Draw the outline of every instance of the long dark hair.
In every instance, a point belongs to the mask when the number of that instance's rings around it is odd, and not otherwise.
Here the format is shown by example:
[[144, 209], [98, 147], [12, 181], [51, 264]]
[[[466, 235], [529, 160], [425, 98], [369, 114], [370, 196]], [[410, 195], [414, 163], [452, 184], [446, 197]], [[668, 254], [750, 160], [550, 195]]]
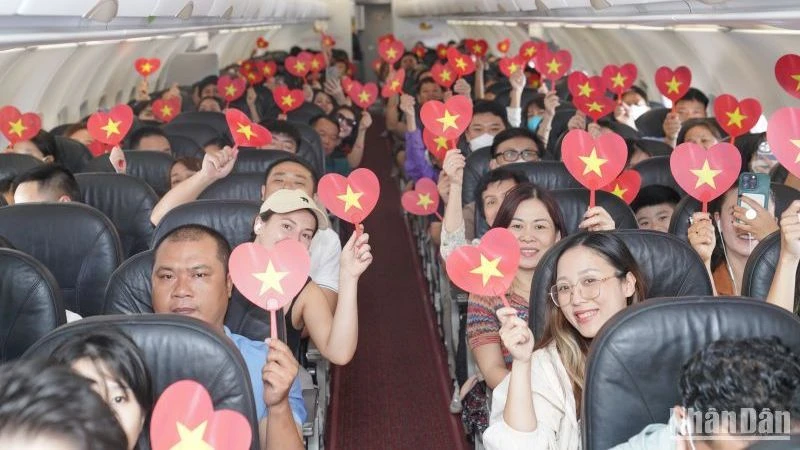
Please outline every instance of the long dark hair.
[[544, 205], [554, 225], [556, 231], [559, 232], [561, 237], [565, 237], [567, 233], [561, 211], [552, 195], [546, 190], [533, 183], [527, 182], [523, 182], [510, 190], [506, 195], [499, 209], [493, 224], [492, 228], [507, 228], [510, 226], [514, 216], [521, 203], [527, 200], [534, 199], [540, 200]]

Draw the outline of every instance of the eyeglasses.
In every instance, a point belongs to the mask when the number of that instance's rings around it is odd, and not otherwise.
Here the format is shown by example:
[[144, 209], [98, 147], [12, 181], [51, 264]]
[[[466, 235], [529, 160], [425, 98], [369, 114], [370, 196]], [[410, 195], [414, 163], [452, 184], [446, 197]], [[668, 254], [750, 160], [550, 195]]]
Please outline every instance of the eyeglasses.
[[592, 300], [600, 296], [602, 284], [609, 279], [617, 278], [621, 278], [622, 274], [616, 274], [600, 279], [589, 277], [581, 279], [576, 284], [562, 283], [557, 283], [550, 288], [549, 295], [558, 308], [565, 306], [571, 302], [576, 289], [581, 297], [587, 300]]
[[342, 115], [338, 115], [337, 118], [339, 122], [343, 124], [350, 125], [351, 127], [355, 127], [358, 121], [354, 119], [350, 119]]
[[502, 158], [506, 162], [513, 162], [517, 161], [521, 158], [525, 162], [537, 160], [539, 159], [538, 151], [525, 149], [526, 150], [521, 150], [509, 149], [499, 154], [495, 155], [495, 158]]

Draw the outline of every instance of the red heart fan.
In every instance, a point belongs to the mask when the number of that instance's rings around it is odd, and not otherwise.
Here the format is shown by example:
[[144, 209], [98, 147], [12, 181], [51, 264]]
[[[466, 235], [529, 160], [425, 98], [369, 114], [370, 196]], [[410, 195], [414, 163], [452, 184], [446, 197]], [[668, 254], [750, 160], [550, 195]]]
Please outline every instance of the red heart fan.
[[429, 100], [422, 105], [420, 112], [420, 117], [426, 129], [435, 135], [444, 137], [449, 140], [456, 140], [466, 129], [469, 125], [472, 119], [472, 103], [470, 99], [462, 95], [455, 95], [444, 103], [434, 100]]
[[100, 112], [99, 111], [91, 115], [87, 123], [87, 129], [94, 140], [96, 140], [112, 146], [117, 146], [123, 140], [133, 124], [133, 111], [127, 104], [121, 104], [112, 108], [108, 113]]
[[740, 102], [734, 97], [728, 94], [724, 94], [717, 97], [714, 102], [714, 114], [719, 125], [724, 130], [733, 138], [740, 136], [749, 132], [757, 123], [761, 115], [762, 109], [758, 100], [751, 98], [744, 99]]
[[160, 121], [164, 123], [168, 123], [174, 119], [181, 111], [181, 101], [179, 97], [173, 97], [168, 99], [157, 99], [152, 104], [153, 115]]
[[244, 113], [236, 109], [230, 108], [225, 110], [225, 114], [227, 123], [236, 146], [251, 147], [256, 148], [267, 145], [272, 141], [271, 133], [265, 128], [252, 122]]
[[447, 59], [447, 52], [448, 48], [447, 45], [443, 44], [438, 44], [436, 48], [437, 57], [441, 60], [443, 60]]
[[510, 40], [511, 39], [507, 38], [498, 42], [496, 46], [497, 49], [500, 53], [505, 54], [509, 51], [510, 47]]
[[776, 63], [774, 70], [776, 79], [782, 88], [788, 93], [796, 98], [800, 98], [800, 56], [793, 54], [788, 54], [781, 57]]
[[573, 98], [573, 102], [577, 109], [583, 112], [596, 121], [605, 116], [613, 113], [615, 106], [614, 101], [604, 95], [600, 95], [589, 98], [579, 97]]
[[349, 96], [350, 93], [352, 89], [354, 81], [353, 81], [350, 77], [346, 76], [341, 78], [341, 85], [344, 93]]
[[376, 84], [371, 82], [363, 85], [357, 81], [353, 81], [349, 96], [354, 103], [361, 108], [366, 110], [378, 99], [378, 89]]
[[632, 87], [637, 77], [638, 71], [636, 65], [629, 63], [622, 66], [610, 65], [605, 66], [602, 72], [602, 76], [605, 83], [606, 88], [610, 91], [620, 96]]
[[501, 296], [508, 307], [508, 303], [504, 294], [508, 291], [518, 270], [519, 261], [521, 255], [519, 243], [515, 236], [506, 228], [493, 228], [483, 236], [478, 246], [467, 245], [459, 247], [446, 259], [446, 271], [450, 280], [463, 290], [477, 295], [488, 296]]
[[390, 42], [381, 42], [378, 47], [378, 53], [381, 58], [387, 63], [392, 65], [401, 59], [405, 50], [404, 45], [402, 41], [395, 40]]
[[138, 58], [134, 64], [136, 70], [142, 77], [146, 78], [160, 68], [161, 62], [159, 58]]
[[302, 90], [298, 89], [294, 89], [290, 90], [286, 85], [279, 85], [272, 92], [274, 101], [280, 110], [285, 114], [298, 108], [304, 103], [304, 95]]
[[605, 92], [603, 80], [600, 76], [594, 76], [590, 77], [582, 72], [573, 72], [568, 77], [567, 81], [569, 92], [572, 94], [573, 98], [583, 97], [584, 98], [590, 98], [602, 95]]
[[447, 55], [448, 57], [448, 64], [456, 73], [460, 77], [473, 73], [475, 70], [475, 64], [470, 57], [461, 53], [452, 46], [448, 51]]
[[627, 146], [623, 138], [615, 133], [603, 134], [597, 139], [593, 139], [589, 133], [583, 130], [571, 130], [565, 137], [562, 143], [562, 159], [568, 171], [580, 184], [590, 190], [590, 207], [595, 206], [595, 191], [607, 185], [617, 177], [624, 168], [627, 157]]
[[734, 183], [738, 177], [741, 166], [741, 157], [737, 148], [729, 143], [718, 143], [707, 150], [698, 144], [690, 143], [683, 143], [675, 148], [670, 157], [670, 165], [671, 171], [676, 181], [689, 195], [703, 203], [703, 212], [707, 212], [707, 203], [725, 193]]
[[377, 204], [380, 194], [380, 184], [376, 175], [368, 169], [360, 168], [352, 172], [347, 178], [335, 173], [328, 174], [321, 178], [319, 182], [318, 192], [320, 200], [329, 211], [341, 219], [354, 224], [360, 224], [373, 210]]
[[501, 58], [498, 64], [500, 70], [505, 76], [510, 78], [513, 73], [519, 70], [524, 70], [525, 63], [523, 59], [518, 56], [508, 57]]
[[298, 57], [290, 56], [285, 59], [284, 66], [287, 72], [296, 77], [300, 78], [304, 78], [309, 73], [310, 69], [310, 60], [305, 60]]
[[31, 113], [22, 114], [18, 109], [12, 106], [6, 106], [0, 109], [0, 130], [12, 146], [18, 142], [29, 140], [38, 134], [41, 129], [41, 119], [37, 114]]
[[489, 46], [486, 40], [481, 39], [479, 40], [472, 40], [472, 42], [466, 44], [466, 48], [469, 53], [479, 58], [483, 58], [487, 54]]
[[612, 193], [625, 201], [629, 206], [638, 194], [641, 187], [641, 175], [636, 170], [624, 170], [616, 179], [606, 186], [600, 189], [601, 190]]
[[330, 35], [324, 34], [323, 32], [322, 37], [322, 42], [325, 47], [331, 48], [335, 46], [336, 42], [336, 40]]
[[274, 77], [277, 72], [277, 65], [275, 61], [266, 61], [261, 68], [262, 75], [266, 78], [270, 78]]
[[543, 43], [529, 40], [523, 43], [519, 49], [518, 56], [526, 63], [532, 60], [542, 51], [543, 47]]
[[447, 151], [455, 147], [454, 142], [449, 142], [444, 136], [437, 136], [432, 133], [426, 128], [424, 128], [422, 136], [424, 145], [428, 150], [438, 161], [443, 162], [445, 158]]
[[227, 75], [219, 77], [217, 84], [218, 93], [225, 101], [229, 103], [238, 99], [245, 93], [247, 86], [247, 82], [242, 78], [236, 78], [234, 79]]
[[428, 178], [421, 178], [414, 184], [414, 190], [406, 192], [402, 195], [401, 200], [404, 209], [412, 214], [423, 216], [434, 214], [441, 220], [441, 217], [437, 211], [439, 204], [439, 197], [437, 185], [434, 181]]
[[684, 66], [677, 67], [674, 71], [666, 66], [662, 66], [655, 72], [655, 82], [660, 92], [674, 103], [684, 96], [688, 91], [691, 85], [692, 75], [690, 69]]
[[382, 97], [387, 98], [402, 93], [403, 86], [405, 79], [405, 70], [402, 68], [392, 74], [386, 81], [382, 89], [381, 93]]
[[791, 173], [796, 177], [800, 177], [800, 108], [781, 108], [773, 114], [768, 122], [767, 138], [772, 151], [779, 162]]
[[323, 53], [317, 53], [313, 55], [313, 56], [310, 62], [310, 71], [313, 73], [318, 73], [326, 67], [326, 62], [325, 57]]
[[266, 49], [269, 47], [269, 43], [263, 36], [259, 36], [257, 39], [256, 44], [257, 48], [262, 49]]
[[454, 72], [450, 67], [439, 62], [435, 62], [431, 68], [431, 75], [434, 80], [438, 84], [443, 88], [448, 89], [454, 84], [456, 80], [456, 76]]

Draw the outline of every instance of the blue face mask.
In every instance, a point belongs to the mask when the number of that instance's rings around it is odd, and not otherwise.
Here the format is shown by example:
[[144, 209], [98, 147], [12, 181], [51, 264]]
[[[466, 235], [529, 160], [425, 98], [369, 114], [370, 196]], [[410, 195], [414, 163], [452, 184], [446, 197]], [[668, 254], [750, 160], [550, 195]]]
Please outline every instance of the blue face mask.
[[542, 116], [533, 116], [528, 119], [527, 126], [530, 131], [536, 131], [542, 120]]

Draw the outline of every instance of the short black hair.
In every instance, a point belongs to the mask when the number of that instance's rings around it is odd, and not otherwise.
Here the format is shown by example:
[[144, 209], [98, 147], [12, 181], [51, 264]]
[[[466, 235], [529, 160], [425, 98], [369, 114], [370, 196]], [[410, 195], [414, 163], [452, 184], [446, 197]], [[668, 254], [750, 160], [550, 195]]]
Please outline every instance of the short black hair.
[[478, 114], [483, 114], [487, 113], [500, 117], [506, 129], [512, 128], [508, 120], [505, 108], [498, 102], [491, 100], [477, 100], [473, 105], [473, 117]]
[[685, 142], [686, 135], [689, 130], [695, 127], [704, 127], [712, 133], [717, 140], [722, 140], [725, 136], [725, 132], [720, 127], [715, 119], [711, 118], [692, 118], [683, 122], [676, 139], [676, 145], [679, 145]]
[[206, 97], [202, 97], [198, 103], [198, 105], [204, 101], [209, 100], [216, 102], [221, 110], [224, 109], [224, 105], [222, 101], [219, 97], [213, 96], [204, 96]]
[[153, 249], [154, 258], [163, 243], [167, 241], [174, 242], [197, 242], [205, 236], [209, 236], [215, 241], [217, 248], [217, 257], [223, 266], [225, 276], [228, 272], [228, 262], [232, 250], [228, 241], [221, 233], [214, 229], [204, 225], [196, 224], [183, 224], [171, 230], [162, 237], [156, 244]]
[[79, 186], [73, 174], [66, 168], [58, 164], [41, 164], [17, 176], [13, 183], [17, 187], [26, 182], [36, 182], [39, 189], [53, 193], [55, 197], [67, 196], [73, 201], [81, 201], [82, 198]]
[[52, 134], [44, 130], [41, 130], [29, 140], [34, 144], [35, 144], [44, 157], [51, 156], [53, 157], [54, 161], [59, 161], [60, 157], [55, 139]]
[[195, 86], [198, 90], [198, 95], [207, 85], [212, 85], [216, 88], [218, 81], [218, 76], [214, 75], [209, 75], [197, 82]]
[[292, 162], [301, 165], [311, 173], [312, 179], [314, 185], [313, 190], [316, 194], [317, 185], [319, 181], [319, 175], [314, 167], [306, 160], [296, 155], [286, 152], [286, 156], [276, 160], [270, 165], [265, 174], [264, 181], [265, 184], [271, 173], [277, 166], [286, 162]]
[[61, 441], [68, 441], [74, 448], [84, 450], [117, 450], [127, 448], [128, 444], [126, 435], [110, 407], [94, 390], [90, 381], [78, 375], [69, 368], [58, 365], [52, 365], [41, 359], [31, 360], [19, 360], [0, 366], [0, 437], [33, 439], [42, 436], [50, 436]]
[[281, 134], [289, 136], [296, 144], [296, 149], [299, 149], [301, 145], [302, 139], [301, 135], [297, 128], [288, 121], [284, 120], [271, 119], [271, 120], [262, 121], [261, 125], [268, 129], [273, 134]]
[[[153, 136], [159, 136], [168, 139], [166, 134], [161, 128], [154, 126], [143, 126], [133, 132], [130, 136], [129, 141], [129, 145], [131, 149], [138, 150], [142, 139]], [[140, 149], [143, 150], [150, 150], [148, 149]]]
[[507, 180], [512, 180], [518, 185], [529, 181], [526, 175], [522, 171], [506, 166], [499, 167], [486, 173], [481, 177], [476, 187], [474, 200], [476, 209], [480, 214], [480, 215], [485, 217], [485, 213], [483, 209], [482, 194], [487, 188], [489, 184], [495, 183]]
[[492, 157], [497, 157], [496, 152], [499, 145], [508, 140], [521, 137], [522, 138], [526, 138], [532, 140], [536, 145], [539, 158], [543, 156], [545, 147], [543, 143], [536, 133], [526, 128], [508, 128], [495, 135], [491, 148], [491, 153]]
[[[647, 94], [641, 87], [634, 85], [629, 88], [629, 89], [624, 92], [623, 92], [622, 96], [632, 92], [637, 94], [641, 96], [645, 102], [646, 104], [649, 100]], [[618, 100], [619, 98], [620, 97], [615, 94], [613, 99]]]
[[675, 102], [675, 104], [679, 103], [683, 101], [697, 101], [703, 104], [706, 109], [709, 104], [709, 99], [703, 92], [696, 88], [691, 87], [684, 96]]
[[326, 120], [334, 124], [337, 128], [338, 131], [339, 129], [339, 125], [338, 120], [334, 117], [330, 115], [324, 114], [320, 114], [315, 116], [310, 120], [309, 124], [313, 127], [318, 121], [322, 120]]
[[631, 204], [631, 208], [635, 213], [642, 208], [667, 203], [675, 205], [680, 201], [680, 195], [673, 189], [669, 187], [661, 185], [650, 185], [641, 188], [641, 189]]
[[434, 84], [438, 86], [438, 84], [432, 77], [428, 76], [424, 77], [423, 77], [417, 81], [415, 91], [416, 95], [419, 95], [423, 86], [426, 84]]

